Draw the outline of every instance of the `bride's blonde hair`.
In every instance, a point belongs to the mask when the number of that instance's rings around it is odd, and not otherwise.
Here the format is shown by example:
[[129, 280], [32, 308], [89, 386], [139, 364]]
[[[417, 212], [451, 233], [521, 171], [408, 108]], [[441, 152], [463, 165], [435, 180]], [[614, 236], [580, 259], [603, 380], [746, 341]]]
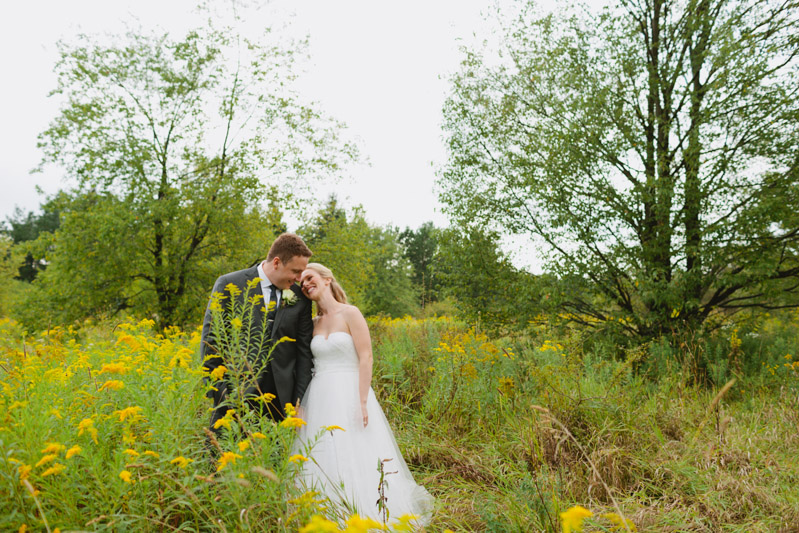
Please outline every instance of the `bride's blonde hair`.
[[320, 263], [308, 263], [306, 269], [311, 269], [318, 273], [323, 279], [330, 279], [331, 281], [330, 287], [333, 295], [336, 301], [346, 304], [348, 303], [346, 294], [335, 278], [331, 270]]

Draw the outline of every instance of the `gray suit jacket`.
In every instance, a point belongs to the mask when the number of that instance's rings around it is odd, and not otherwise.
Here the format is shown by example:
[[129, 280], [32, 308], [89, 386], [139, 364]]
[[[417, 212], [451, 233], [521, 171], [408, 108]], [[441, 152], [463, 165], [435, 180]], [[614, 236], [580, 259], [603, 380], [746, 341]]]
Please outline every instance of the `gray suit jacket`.
[[[295, 283], [290, 289], [297, 295], [296, 303], [290, 305], [283, 299], [275, 317], [270, 339], [259, 347], [254, 347], [250, 356], [253, 361], [265, 361], [275, 341], [285, 336], [295, 340], [292, 342], [280, 342], [271, 353], [271, 370], [277, 390], [279, 405], [282, 406], [286, 403], [295, 403], [302, 398], [311, 379], [313, 362], [310, 348], [313, 332], [313, 324], [311, 314], [311, 302]], [[225, 287], [231, 283], [241, 289], [241, 293], [236, 297], [236, 301], [242, 306], [248, 297], [262, 294], [261, 285], [257, 284], [248, 291], [246, 284], [258, 276], [257, 266], [223, 275], [218, 278], [213, 289], [214, 293], [221, 293], [226, 297], [221, 302], [226, 324], [230, 321], [227, 310], [231, 295]], [[218, 352], [216, 340], [211, 331], [212, 316], [209, 303], [203, 323], [201, 353], [204, 361], [203, 365], [209, 372], [225, 362], [225, 354]], [[266, 314], [261, 309], [263, 305], [255, 305], [249, 326], [256, 339], [258, 333], [265, 330], [264, 325]], [[208, 395], [214, 398], [214, 407], [224, 400], [227, 393], [227, 385], [223, 382], [214, 385], [219, 390]], [[264, 375], [257, 377], [260, 385]]]

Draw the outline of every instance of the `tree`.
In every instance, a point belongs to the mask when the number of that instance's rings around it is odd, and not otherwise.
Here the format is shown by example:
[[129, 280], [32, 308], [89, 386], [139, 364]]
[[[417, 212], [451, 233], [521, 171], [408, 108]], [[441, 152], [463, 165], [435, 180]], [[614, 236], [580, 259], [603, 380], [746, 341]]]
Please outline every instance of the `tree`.
[[416, 230], [406, 229], [399, 234], [399, 239], [404, 249], [404, 255], [410, 262], [413, 268], [411, 279], [421, 294], [421, 307], [438, 299], [438, 285], [436, 277], [434, 261], [438, 250], [440, 231], [430, 222], [426, 222]]
[[469, 319], [496, 330], [506, 330], [510, 327], [524, 326], [541, 311], [541, 295], [535, 276], [514, 267], [510, 260], [501, 250], [497, 233], [474, 227], [457, 228], [450, 228], [442, 231], [439, 240], [440, 246], [435, 262], [442, 293], [453, 298], [460, 312]]
[[504, 26], [503, 49], [497, 61], [486, 61], [487, 50], [468, 50], [444, 110], [450, 157], [441, 175], [442, 199], [456, 219], [543, 238], [551, 250], [550, 268], [563, 277], [577, 276], [591, 281], [603, 298], [590, 301], [575, 293], [565, 304], [575, 320], [590, 322], [621, 318], [629, 332], [650, 337], [674, 326], [700, 326], [716, 310], [799, 305], [799, 193], [797, 189], [799, 144], [795, 127], [799, 113], [797, 0], [622, 0], [598, 14], [537, 15], [529, 5]]
[[351, 303], [358, 306], [365, 315], [385, 314], [391, 316], [402, 316], [415, 311], [416, 294], [413, 289], [410, 278], [411, 266], [403, 255], [396, 230], [371, 226], [366, 220], [360, 207], [355, 209], [349, 214], [339, 205], [335, 196], [331, 196], [312, 222], [298, 231], [314, 253], [312, 261], [321, 263], [330, 268], [346, 292]]
[[[35, 241], [41, 233], [53, 233], [59, 226], [59, 212], [51, 208], [51, 204], [47, 201], [42, 207], [42, 214], [37, 214], [30, 210], [27, 214], [18, 206], [15, 210], [13, 216], [7, 218], [7, 223], [10, 228], [2, 232], [10, 237], [14, 245]], [[34, 257], [32, 251], [26, 249], [24, 259], [18, 269], [17, 279], [28, 282], [33, 281], [38, 273], [46, 268], [46, 262], [42, 261], [43, 257]]]
[[[62, 97], [61, 111], [39, 138], [45, 162], [60, 164], [77, 185], [67, 216], [55, 239], [51, 260], [60, 285], [87, 300], [87, 309], [107, 307], [111, 291], [122, 299], [116, 307], [134, 306], [139, 312], [154, 313], [161, 325], [196, 320], [200, 311], [191, 292], [209, 294], [215, 277], [225, 269], [243, 267], [265, 255], [272, 230], [283, 223], [272, 204], [266, 217], [258, 203], [270, 194], [266, 185], [279, 186], [286, 207], [291, 207], [316, 180], [335, 176], [342, 166], [358, 156], [355, 147], [339, 139], [339, 124], [303, 103], [291, 89], [295, 59], [304, 45], [267, 32], [262, 40], [254, 41], [238, 36], [233, 28], [191, 30], [181, 39], [132, 31], [110, 46], [84, 35], [74, 44], [59, 42], [60, 58], [55, 68], [59, 83], [53, 93]], [[98, 291], [86, 290], [87, 274]]]

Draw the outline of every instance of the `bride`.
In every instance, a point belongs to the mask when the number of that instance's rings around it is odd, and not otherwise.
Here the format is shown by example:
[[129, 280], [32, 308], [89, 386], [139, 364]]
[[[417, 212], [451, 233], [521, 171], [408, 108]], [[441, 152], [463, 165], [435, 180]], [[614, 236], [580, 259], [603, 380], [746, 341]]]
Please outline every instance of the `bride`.
[[[308, 423], [299, 430], [299, 446], [310, 447], [310, 460], [304, 463], [301, 478], [307, 486], [317, 488], [343, 511], [382, 521], [386, 516], [390, 519], [406, 514], [418, 515], [417, 525], [423, 525], [430, 521], [433, 498], [424, 488], [416, 484], [401, 455], [391, 429], [370, 385], [372, 373], [372, 346], [367, 324], [358, 308], [347, 304], [346, 295], [329, 269], [318, 263], [309, 263], [301, 278], [302, 290], [317, 306], [311, 349], [314, 359], [314, 375], [301, 402], [301, 417]], [[383, 464], [384, 482], [378, 469], [379, 464]]]

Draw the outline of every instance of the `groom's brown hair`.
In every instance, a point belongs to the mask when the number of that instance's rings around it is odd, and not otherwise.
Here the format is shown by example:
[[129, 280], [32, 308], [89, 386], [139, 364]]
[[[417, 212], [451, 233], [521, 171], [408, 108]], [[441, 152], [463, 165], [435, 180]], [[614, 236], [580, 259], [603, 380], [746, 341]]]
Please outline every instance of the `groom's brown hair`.
[[269, 261], [276, 257], [280, 258], [281, 262], [285, 264], [293, 258], [297, 256], [308, 257], [312, 257], [312, 252], [298, 235], [291, 233], [283, 233], [275, 239], [270, 248], [267, 259]]

